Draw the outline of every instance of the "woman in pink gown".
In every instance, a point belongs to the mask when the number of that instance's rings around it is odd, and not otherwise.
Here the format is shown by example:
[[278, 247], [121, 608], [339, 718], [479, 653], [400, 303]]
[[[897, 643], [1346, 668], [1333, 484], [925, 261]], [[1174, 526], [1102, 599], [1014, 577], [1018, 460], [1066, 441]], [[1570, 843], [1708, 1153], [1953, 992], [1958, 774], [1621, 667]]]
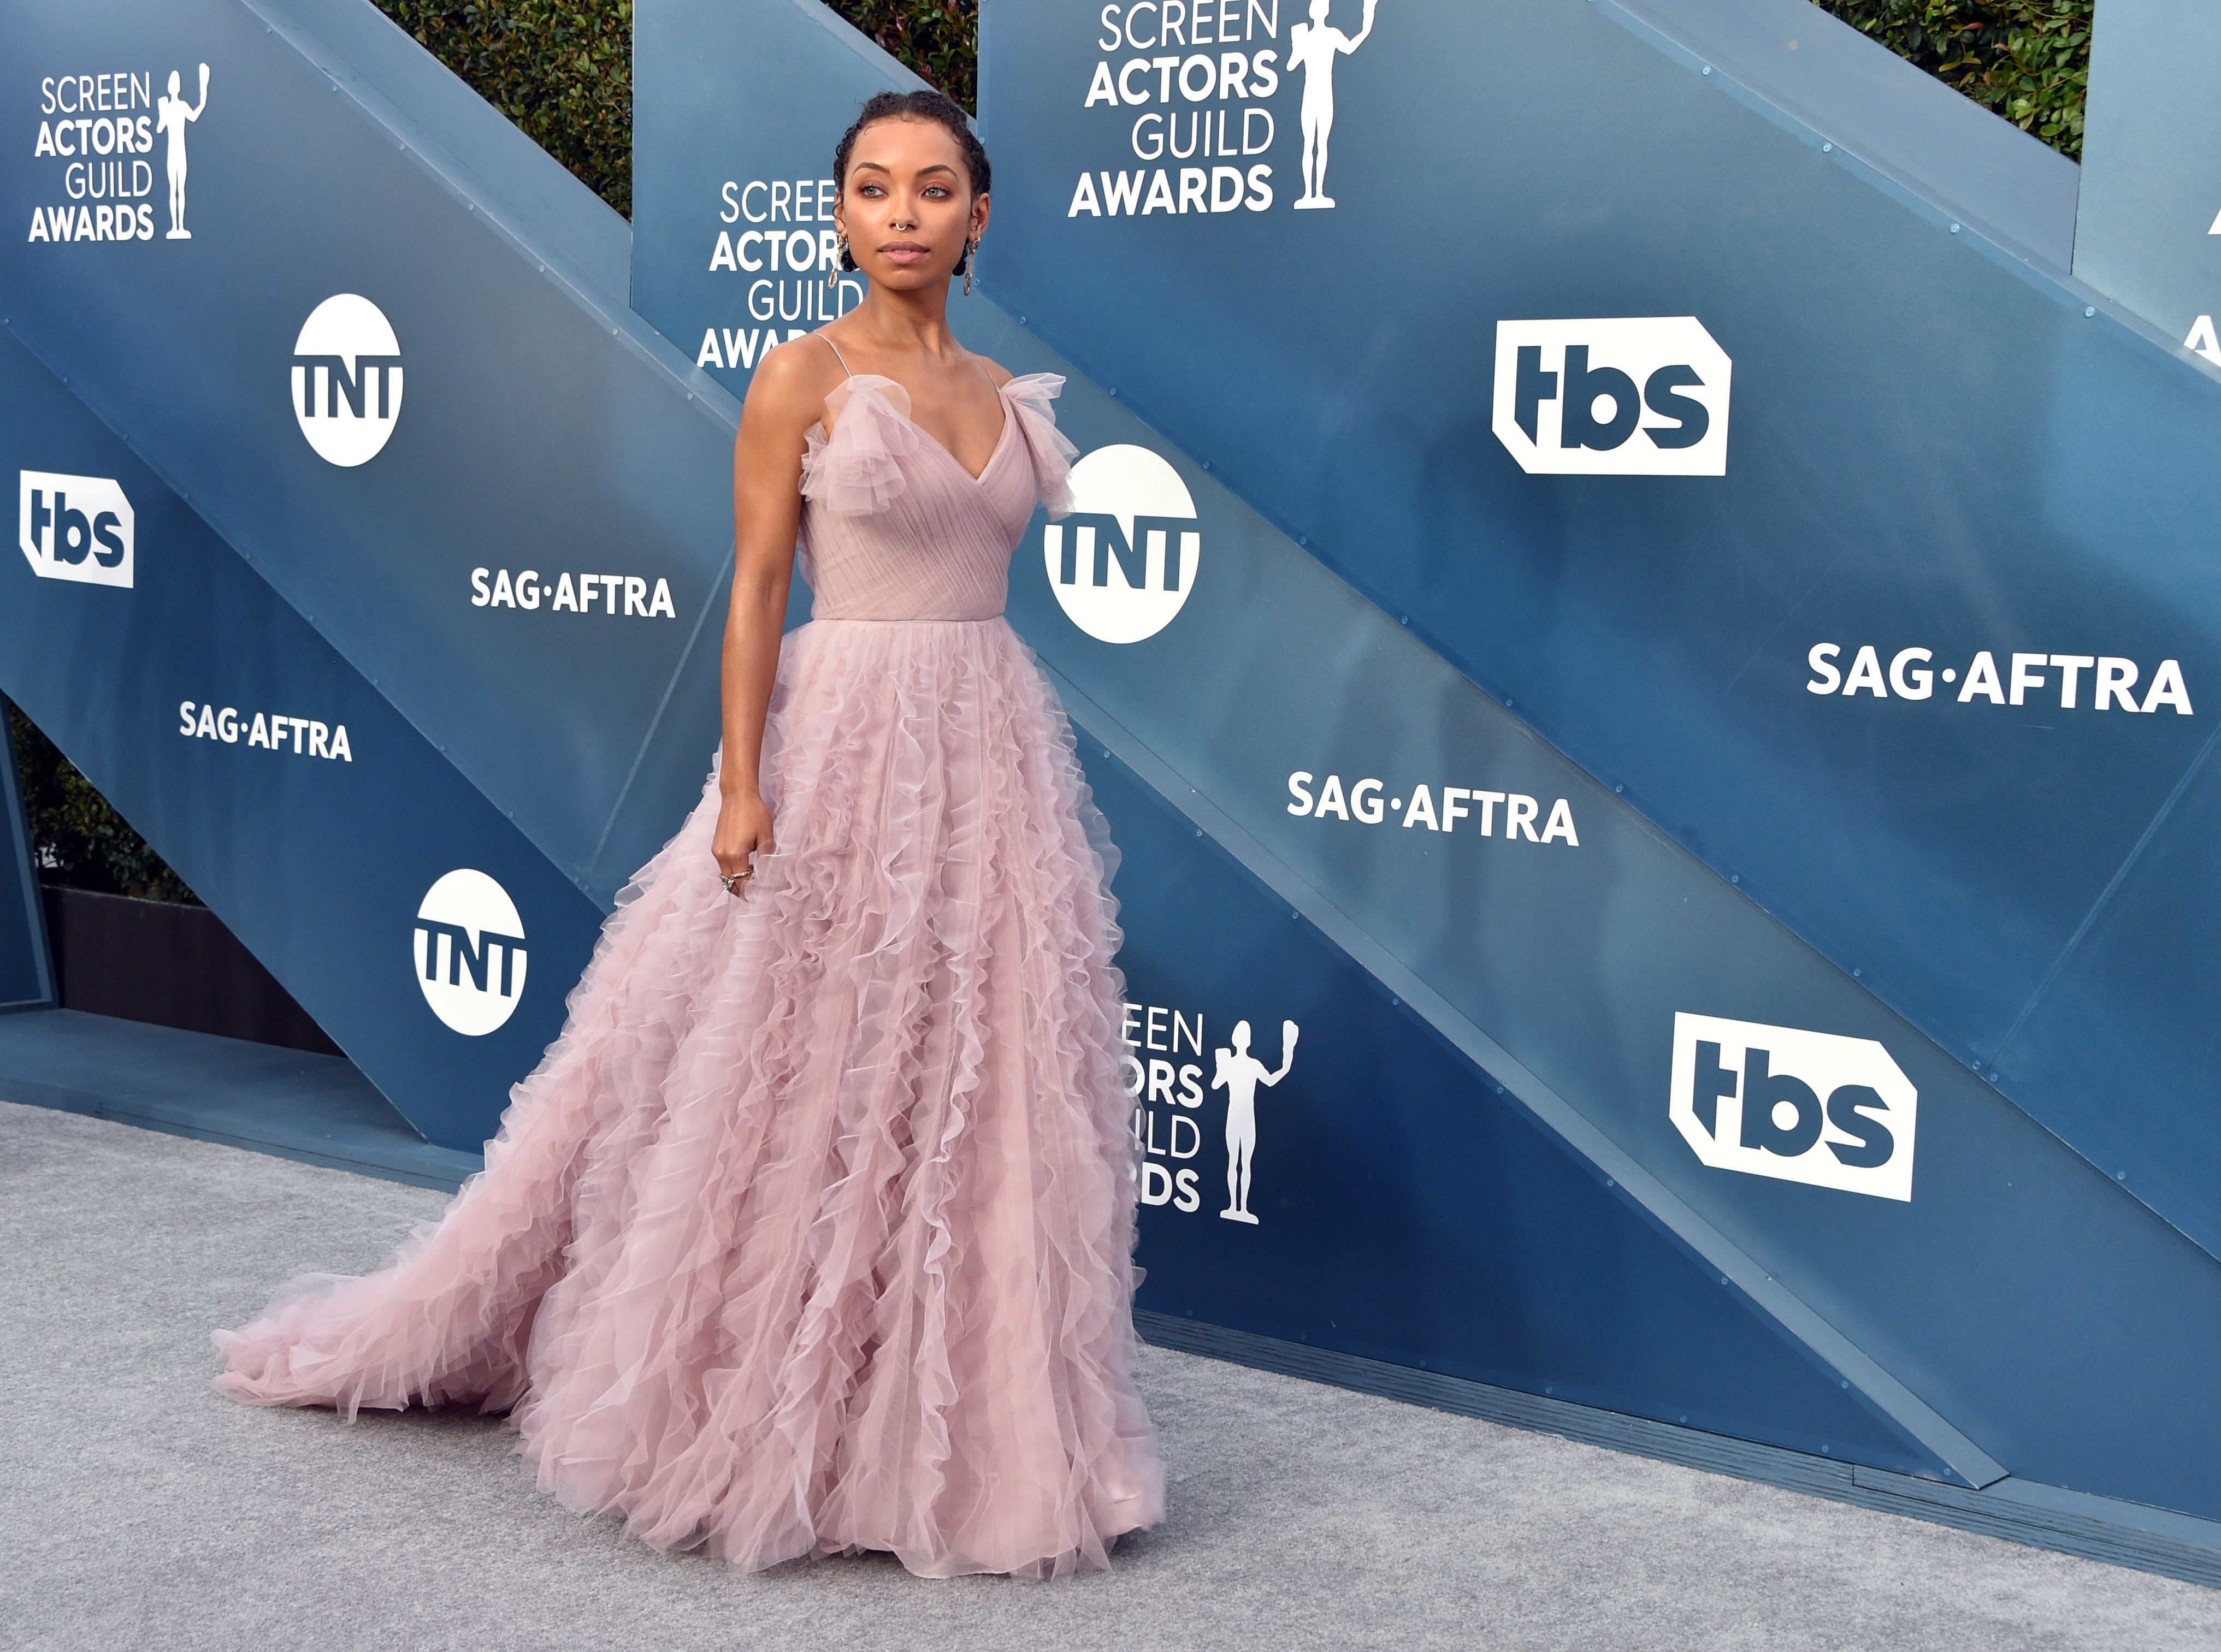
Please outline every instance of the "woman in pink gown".
[[[1135, 1195], [1120, 1046], [1110, 848], [1054, 693], [1003, 616], [1008, 560], [1038, 501], [1061, 515], [1071, 447], [1054, 425], [1054, 376], [1011, 377], [959, 347], [944, 324], [948, 286], [988, 222], [986, 159], [949, 99], [922, 93], [873, 98], [837, 156], [844, 253], [873, 279], [866, 302], [823, 333], [771, 353], [751, 385], [736, 447], [736, 573], [725, 652], [724, 758], [685, 826], [622, 893], [554, 1046], [515, 1095], [481, 1175], [381, 1273], [303, 1281], [244, 1330], [221, 1334], [223, 1392], [249, 1403], [358, 1409], [469, 1403], [509, 1415], [544, 1485], [579, 1508], [620, 1511], [644, 1540], [761, 1568], [804, 1555], [890, 1550], [915, 1573], [1053, 1574], [1104, 1567], [1116, 1536], [1158, 1519], [1164, 1493], [1150, 1426], [1129, 1374]], [[811, 623], [779, 639], [797, 536], [815, 604]]]

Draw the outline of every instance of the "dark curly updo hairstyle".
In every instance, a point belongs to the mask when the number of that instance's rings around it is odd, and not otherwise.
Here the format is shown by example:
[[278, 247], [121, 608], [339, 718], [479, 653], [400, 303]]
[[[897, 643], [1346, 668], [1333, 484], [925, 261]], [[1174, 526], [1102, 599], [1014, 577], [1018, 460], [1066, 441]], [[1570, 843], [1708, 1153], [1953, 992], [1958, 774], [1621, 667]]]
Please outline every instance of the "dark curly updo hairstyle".
[[[844, 191], [846, 173], [856, 140], [864, 128], [885, 119], [921, 120], [942, 126], [956, 141], [975, 196], [989, 193], [992, 172], [988, 157], [960, 103], [937, 90], [922, 89], [906, 92], [881, 91], [868, 98], [836, 146], [834, 168], [836, 193]], [[858, 267], [844, 244], [841, 258], [841, 267], [851, 272]], [[971, 257], [968, 249], [954, 267], [954, 274], [965, 274]]]

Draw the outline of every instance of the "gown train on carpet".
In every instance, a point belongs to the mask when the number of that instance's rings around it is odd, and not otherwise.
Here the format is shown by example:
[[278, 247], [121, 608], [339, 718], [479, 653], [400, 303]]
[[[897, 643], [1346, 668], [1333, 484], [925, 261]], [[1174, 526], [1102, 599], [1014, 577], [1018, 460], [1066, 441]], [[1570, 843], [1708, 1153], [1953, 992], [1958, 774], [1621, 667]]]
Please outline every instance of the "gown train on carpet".
[[1048, 406], [1061, 381], [1036, 374], [1004, 386], [1004, 437], [977, 479], [915, 425], [892, 380], [851, 377], [833, 396], [805, 460], [803, 566], [816, 598], [812, 621], [784, 641], [761, 768], [777, 835], [745, 901], [726, 895], [708, 849], [720, 802], [714, 773], [684, 828], [621, 894], [554, 1046], [514, 1095], [481, 1174], [380, 1273], [299, 1280], [254, 1325], [219, 1335], [224, 1392], [249, 1403], [358, 1409], [467, 1403], [510, 1415], [544, 1486], [578, 1508], [620, 1512], [642, 1539], [760, 1568], [804, 1555], [887, 1549], [916, 1573], [1048, 1575], [1107, 1566], [1110, 1542], [1161, 1517], [1164, 1482], [1131, 1372], [1135, 1153], [1124, 1086], [1111, 850], [1052, 688], [1001, 614], [1009, 557], [1040, 499], [1060, 513], [1070, 453]]

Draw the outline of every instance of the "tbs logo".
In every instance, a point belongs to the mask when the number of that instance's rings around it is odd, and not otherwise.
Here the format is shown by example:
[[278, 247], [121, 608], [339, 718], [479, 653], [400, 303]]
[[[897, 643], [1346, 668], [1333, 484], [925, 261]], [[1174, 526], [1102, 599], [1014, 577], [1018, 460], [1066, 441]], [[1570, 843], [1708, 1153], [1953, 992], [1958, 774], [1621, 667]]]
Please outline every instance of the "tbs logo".
[[1724, 476], [1726, 471], [1731, 361], [1695, 317], [1498, 322], [1492, 428], [1498, 439], [1527, 473]]
[[1911, 1199], [1918, 1092], [1881, 1044], [1874, 1041], [1677, 1012], [1673, 1050], [1669, 1117], [1702, 1162], [1711, 1167], [1904, 1201]]
[[24, 471], [19, 472], [19, 545], [37, 576], [130, 589], [134, 581], [135, 513], [116, 480]]

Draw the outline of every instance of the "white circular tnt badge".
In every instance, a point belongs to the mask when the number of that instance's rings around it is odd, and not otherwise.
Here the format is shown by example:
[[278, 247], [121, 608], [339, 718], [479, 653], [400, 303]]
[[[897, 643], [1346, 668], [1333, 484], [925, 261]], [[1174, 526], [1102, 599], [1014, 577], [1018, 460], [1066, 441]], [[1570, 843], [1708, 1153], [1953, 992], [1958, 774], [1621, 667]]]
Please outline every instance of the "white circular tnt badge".
[[399, 341], [385, 316], [367, 298], [343, 292], [326, 299], [311, 312], [300, 330], [291, 364], [292, 404], [301, 430], [313, 449], [328, 462], [342, 467], [358, 466], [374, 458], [389, 441], [401, 411], [404, 382]]
[[468, 1036], [484, 1036], [500, 1029], [512, 1015], [524, 991], [528, 960], [523, 926], [516, 905], [497, 881], [480, 871], [462, 867], [439, 878], [422, 899], [415, 924], [414, 951], [416, 977], [429, 1005], [446, 1027]]
[[1088, 635], [1120, 645], [1139, 641], [1161, 632], [1178, 615], [1193, 586], [1201, 556], [1201, 535], [1193, 499], [1176, 469], [1159, 454], [1136, 445], [1116, 444], [1092, 450], [1074, 464], [1069, 478], [1074, 510], [1063, 520], [1047, 524], [1043, 543], [1045, 566], [1051, 586], [1067, 616]]

